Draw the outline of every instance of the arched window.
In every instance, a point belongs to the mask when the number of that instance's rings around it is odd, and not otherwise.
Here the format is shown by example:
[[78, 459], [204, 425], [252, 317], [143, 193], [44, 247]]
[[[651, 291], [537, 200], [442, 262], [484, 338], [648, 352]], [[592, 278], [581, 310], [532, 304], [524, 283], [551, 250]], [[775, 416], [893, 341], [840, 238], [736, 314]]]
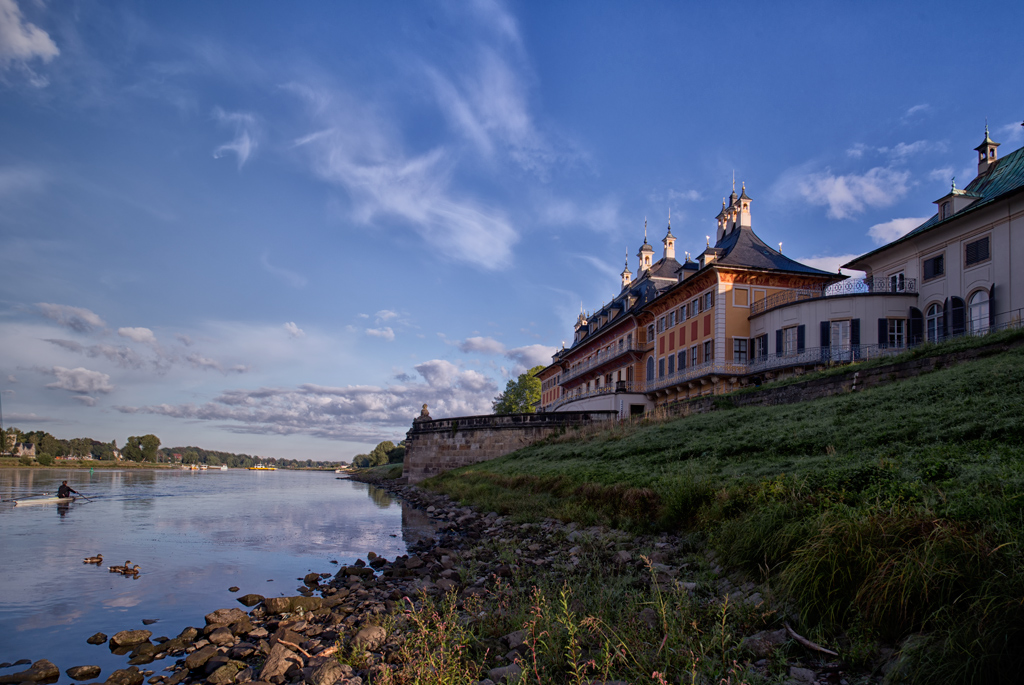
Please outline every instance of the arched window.
[[646, 375], [647, 381], [653, 381], [655, 372], [655, 365], [653, 357], [649, 357], [647, 360], [646, 371]]
[[938, 304], [933, 304], [927, 309], [926, 316], [926, 338], [928, 342], [938, 342], [943, 336], [943, 318], [944, 314], [942, 306]]
[[988, 332], [989, 324], [989, 298], [987, 290], [980, 290], [970, 297], [968, 308], [969, 312], [969, 320], [968, 324], [970, 333], [976, 335], [982, 335]]

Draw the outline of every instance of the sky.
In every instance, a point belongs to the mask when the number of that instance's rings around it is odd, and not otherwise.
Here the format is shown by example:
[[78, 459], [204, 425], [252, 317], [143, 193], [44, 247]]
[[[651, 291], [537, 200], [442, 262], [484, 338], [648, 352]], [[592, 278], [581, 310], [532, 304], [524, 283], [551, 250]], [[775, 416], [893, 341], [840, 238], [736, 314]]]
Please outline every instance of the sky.
[[752, 198], [753, 227], [762, 239], [803, 262], [829, 270], [906, 232], [934, 213], [934, 200], [973, 179], [986, 121], [1003, 155], [1024, 144], [1024, 63], [1018, 46], [1024, 11], [1021, 3], [907, 3], [465, 2], [337, 3], [0, 0], [0, 388], [5, 426], [108, 441], [153, 432], [165, 446], [188, 445], [281, 458], [347, 460], [382, 440], [400, 440], [425, 402], [433, 417], [485, 414], [509, 378], [542, 363], [568, 339], [580, 308], [596, 310], [618, 293], [625, 255], [634, 274], [645, 225], [658, 259], [670, 212], [679, 252], [701, 253], [735, 177]]

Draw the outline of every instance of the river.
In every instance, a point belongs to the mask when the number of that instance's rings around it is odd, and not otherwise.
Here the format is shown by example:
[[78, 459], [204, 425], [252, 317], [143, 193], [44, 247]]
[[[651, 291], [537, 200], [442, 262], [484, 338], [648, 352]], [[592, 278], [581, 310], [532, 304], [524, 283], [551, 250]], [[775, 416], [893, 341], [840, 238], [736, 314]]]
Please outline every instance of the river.
[[[112, 655], [106, 646], [87, 645], [86, 639], [97, 631], [110, 635], [124, 629], [149, 629], [157, 636], [175, 637], [187, 625], [202, 627], [204, 614], [221, 607], [242, 607], [234, 598], [251, 592], [267, 596], [294, 595], [306, 572], [331, 572], [360, 558], [372, 551], [390, 559], [406, 553], [406, 545], [432, 533], [426, 515], [398, 502], [377, 487], [335, 478], [333, 473], [293, 471], [214, 471], [148, 470], [0, 469], [0, 498], [7, 499], [40, 492], [55, 492], [62, 479], [93, 501], [29, 506], [0, 505], [0, 662], [48, 658], [63, 670], [75, 665], [94, 664], [103, 667], [102, 681], [115, 669], [125, 667], [127, 657]], [[135, 579], [108, 572], [107, 567], [128, 561], [139, 565], [141, 574]], [[83, 558], [100, 554], [105, 558], [101, 566], [83, 564]], [[158, 672], [168, 663], [155, 662], [148, 667]], [[143, 619], [157, 621], [144, 627]]]

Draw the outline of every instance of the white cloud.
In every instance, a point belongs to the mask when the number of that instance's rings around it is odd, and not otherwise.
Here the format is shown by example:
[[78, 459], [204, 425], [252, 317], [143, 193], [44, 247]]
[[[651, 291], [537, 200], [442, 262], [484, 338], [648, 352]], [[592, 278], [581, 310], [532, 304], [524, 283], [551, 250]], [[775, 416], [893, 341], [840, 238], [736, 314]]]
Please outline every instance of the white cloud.
[[927, 221], [929, 217], [921, 217], [917, 218], [900, 218], [874, 225], [869, 229], [868, 234], [876, 244], [881, 245], [896, 240]]
[[261, 264], [265, 270], [289, 286], [297, 289], [305, 287], [308, 283], [308, 279], [300, 274], [284, 268], [273, 265], [269, 262], [269, 256], [265, 252], [261, 258]]
[[192, 345], [193, 341], [189, 335], [179, 333], [174, 336], [179, 342], [187, 347]]
[[84, 394], [97, 393], [110, 393], [115, 389], [110, 383], [110, 376], [101, 372], [93, 371], [80, 367], [73, 369], [58, 366], [54, 366], [49, 372], [58, 379], [53, 383], [47, 384], [47, 388], [62, 389], [71, 392]]
[[145, 359], [132, 349], [126, 346], [117, 347], [112, 345], [104, 344], [84, 345], [76, 341], [61, 339], [45, 339], [45, 341], [69, 351], [85, 355], [91, 358], [103, 357], [123, 368], [140, 369], [145, 365]]
[[861, 143], [857, 143], [852, 146], [846, 151], [847, 156], [857, 159], [863, 158], [864, 153], [868, 150], [867, 146]]
[[[558, 350], [554, 347], [537, 344], [509, 349], [505, 356], [518, 364], [518, 368], [525, 370], [539, 365], [546, 366], [550, 365], [552, 356]], [[518, 374], [523, 371], [517, 371]]]
[[[861, 255], [857, 254], [844, 254], [846, 255], [804, 257], [794, 258], [800, 263], [828, 272], [837, 273], [840, 266], [851, 261]], [[847, 269], [844, 273], [848, 275], [861, 272], [854, 272]]]
[[[588, 255], [578, 255], [579, 258], [592, 265], [604, 278], [609, 280], [613, 283], [621, 283], [620, 278], [621, 274], [619, 269], [596, 257]], [[628, 257], [624, 258], [628, 261]]]
[[933, 142], [925, 140], [920, 140], [912, 143], [905, 143], [901, 142], [891, 148], [878, 148], [882, 152], [888, 152], [893, 158], [902, 159], [928, 151], [942, 151], [946, 149], [946, 144], [939, 142]]
[[948, 167], [937, 168], [928, 173], [929, 180], [944, 182], [950, 182], [954, 174], [954, 168], [946, 166]]
[[86, 395], [77, 395], [72, 398], [80, 402], [86, 406], [92, 407], [97, 405], [97, 399], [93, 397]]
[[463, 369], [445, 360], [430, 360], [414, 367], [418, 375], [400, 374], [396, 379], [401, 383], [385, 387], [369, 386], [330, 387], [308, 384], [293, 388], [265, 388], [227, 391], [206, 404], [156, 405], [139, 407], [121, 406], [115, 409], [127, 414], [144, 413], [183, 419], [220, 422], [229, 430], [242, 433], [271, 434], [304, 434], [323, 438], [372, 441], [395, 438], [405, 432], [419, 413], [422, 404], [427, 403], [434, 417], [475, 415], [489, 413], [492, 400], [498, 389], [494, 382], [476, 371]]
[[911, 107], [907, 110], [904, 116], [906, 117], [910, 117], [916, 114], [925, 113], [930, 109], [930, 105], [926, 103], [922, 103]]
[[459, 350], [465, 353], [505, 354], [505, 347], [501, 342], [489, 337], [481, 337], [477, 336], [468, 338], [464, 341], [458, 344]]
[[384, 327], [377, 329], [367, 328], [365, 331], [366, 335], [374, 337], [382, 338], [388, 341], [392, 341], [396, 338], [393, 329], [389, 327]]
[[88, 309], [64, 305], [45, 303], [36, 303], [35, 307], [43, 316], [52, 320], [63, 326], [79, 332], [88, 332], [96, 328], [103, 328], [107, 324], [97, 315]]
[[0, 0], [0, 65], [6, 66], [13, 62], [27, 62], [37, 57], [46, 64], [61, 53], [47, 32], [30, 22], [25, 21], [15, 0]]
[[288, 322], [284, 324], [285, 331], [286, 330], [291, 338], [300, 338], [305, 336], [305, 332], [300, 328], [293, 322]]
[[679, 191], [671, 189], [668, 192], [668, 196], [670, 200], [700, 201], [704, 197], [698, 191], [692, 189]]
[[236, 155], [238, 162], [238, 168], [241, 169], [259, 145], [256, 138], [258, 126], [257, 118], [253, 114], [241, 112], [227, 112], [218, 107], [213, 110], [213, 117], [220, 123], [234, 126], [235, 136], [233, 140], [216, 148], [213, 153], [213, 157], [218, 159], [230, 152]]
[[375, 314], [375, 318], [378, 323], [386, 321], [397, 318], [399, 314], [393, 311], [389, 310], [380, 310]]
[[828, 207], [828, 217], [836, 219], [846, 219], [863, 212], [868, 208], [879, 208], [892, 205], [909, 190], [909, 172], [886, 167], [876, 167], [861, 175], [855, 174], [837, 175], [829, 171], [808, 174], [795, 180], [795, 189], [806, 200], [812, 204]]
[[151, 344], [156, 344], [156, 339], [152, 330], [144, 327], [122, 327], [117, 330], [119, 336], [127, 338], [138, 343]]
[[995, 133], [1003, 140], [996, 140], [996, 142], [1013, 145], [1024, 142], [1024, 125], [1020, 122], [1015, 121], [995, 129]]

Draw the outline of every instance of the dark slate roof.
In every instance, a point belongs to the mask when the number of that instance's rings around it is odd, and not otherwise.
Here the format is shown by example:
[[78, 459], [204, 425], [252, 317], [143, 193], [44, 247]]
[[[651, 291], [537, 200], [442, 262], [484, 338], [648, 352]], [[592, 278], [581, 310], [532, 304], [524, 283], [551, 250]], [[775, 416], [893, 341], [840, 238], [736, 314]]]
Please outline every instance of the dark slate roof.
[[981, 198], [942, 221], [937, 213], [922, 224], [905, 235], [879, 248], [860, 256], [843, 266], [847, 268], [856, 268], [855, 264], [893, 245], [912, 239], [916, 236], [935, 227], [958, 219], [967, 213], [975, 211], [992, 203], [1011, 193], [1024, 189], [1024, 146], [997, 161], [989, 171], [977, 177], [963, 189], [965, 194]]
[[651, 266], [650, 273], [651, 278], [668, 279], [677, 280], [677, 274], [681, 267], [680, 263], [673, 258], [663, 258]]
[[836, 274], [824, 271], [799, 263], [767, 245], [749, 228], [737, 227], [715, 244], [720, 256], [712, 263], [719, 265], [822, 276], [835, 276]]

